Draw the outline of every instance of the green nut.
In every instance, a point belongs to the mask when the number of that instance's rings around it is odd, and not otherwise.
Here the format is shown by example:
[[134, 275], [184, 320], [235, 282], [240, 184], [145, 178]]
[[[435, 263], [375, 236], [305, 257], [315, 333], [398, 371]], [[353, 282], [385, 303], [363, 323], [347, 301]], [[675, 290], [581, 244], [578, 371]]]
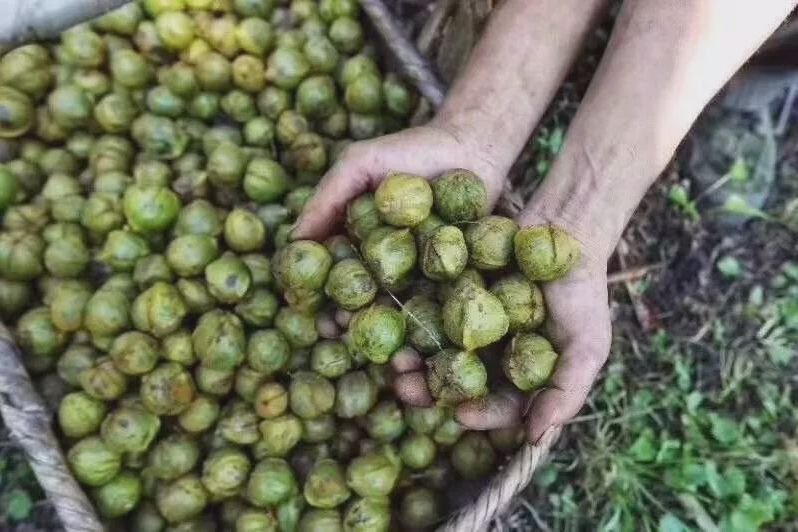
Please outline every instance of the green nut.
[[198, 477], [192, 473], [176, 479], [169, 483], [160, 485], [157, 491], [155, 501], [162, 516], [170, 523], [180, 523], [197, 516], [204, 510], [208, 502], [208, 494]]
[[400, 445], [399, 452], [403, 464], [409, 468], [415, 470], [423, 470], [430, 466], [434, 460], [436, 455], [436, 444], [429, 435], [413, 433], [406, 436], [402, 441]]
[[270, 55], [267, 62], [266, 77], [267, 81], [275, 85], [279, 88], [288, 90], [296, 88], [303, 79], [307, 76], [310, 71], [310, 65], [305, 57], [300, 50], [289, 47], [279, 47]]
[[146, 113], [137, 118], [133, 123], [131, 129], [131, 136], [145, 153], [153, 157], [164, 160], [175, 160], [184, 154], [188, 147], [190, 139], [187, 133], [174, 121], [167, 117]]
[[413, 110], [416, 100], [414, 94], [399, 80], [398, 76], [392, 74], [388, 74], [382, 84], [383, 97], [384, 105], [388, 112], [397, 117], [407, 117]]
[[399, 520], [402, 524], [410, 529], [426, 529], [432, 526], [441, 519], [442, 515], [438, 500], [438, 495], [432, 489], [421, 486], [412, 488], [403, 495], [399, 507]]
[[359, 50], [363, 45], [364, 37], [363, 30], [358, 21], [350, 16], [341, 16], [333, 20], [330, 26], [328, 36], [331, 41], [339, 51], [345, 54], [353, 54]]
[[125, 375], [118, 370], [112, 360], [107, 357], [103, 357], [95, 360], [91, 366], [80, 373], [78, 378], [81, 386], [85, 392], [96, 399], [107, 401], [117, 399], [123, 395], [127, 389], [127, 379]]
[[206, 366], [201, 365], [196, 367], [194, 371], [197, 381], [197, 386], [201, 392], [220, 397], [226, 396], [233, 388], [233, 384], [236, 374], [235, 370], [223, 369], [212, 369]]
[[297, 371], [291, 377], [291, 382], [289, 388], [289, 402], [292, 412], [304, 419], [312, 419], [332, 411], [335, 404], [336, 396], [336, 389], [329, 380], [311, 371]]
[[186, 234], [171, 241], [166, 250], [166, 259], [170, 267], [181, 277], [187, 277], [200, 275], [209, 263], [218, 256], [218, 245], [216, 239], [205, 234]]
[[514, 237], [514, 247], [516, 260], [521, 271], [530, 281], [551, 281], [564, 277], [579, 260], [581, 256], [581, 244], [564, 229], [555, 225], [539, 225], [521, 228]]
[[390, 173], [375, 191], [374, 198], [376, 207], [381, 217], [386, 223], [399, 227], [414, 227], [427, 218], [430, 214], [433, 202], [432, 190], [427, 180], [422, 177], [411, 174], [401, 173]]
[[172, 434], [159, 441], [148, 454], [147, 470], [158, 479], [169, 481], [177, 479], [194, 469], [200, 457], [200, 450], [198, 444], [191, 436], [182, 434]]
[[192, 335], [194, 350], [202, 365], [212, 369], [224, 371], [232, 371], [244, 360], [246, 349], [246, 338], [242, 323], [237, 316], [219, 309], [214, 309], [201, 316]]
[[486, 475], [493, 471], [496, 463], [496, 454], [490, 443], [489, 439], [484, 433], [478, 432], [468, 432], [452, 447], [450, 459], [453, 467], [463, 478], [468, 479], [478, 478]]
[[427, 382], [432, 396], [440, 405], [453, 406], [465, 401], [483, 397], [487, 394], [487, 372], [483, 363], [477, 354], [471, 351], [462, 351], [455, 349], [446, 349], [428, 360]]
[[41, 306], [30, 310], [20, 317], [17, 323], [16, 334], [17, 341], [25, 354], [34, 357], [45, 357], [52, 358], [58, 355], [66, 344], [69, 338], [68, 333], [63, 332], [56, 328], [52, 320], [51, 314], [48, 308]]
[[96, 399], [84, 392], [80, 391], [67, 394], [60, 402], [57, 415], [60, 428], [68, 438], [82, 438], [96, 432], [105, 416], [107, 408], [103, 401]]
[[37, 235], [21, 231], [0, 232], [0, 273], [5, 279], [19, 281], [28, 281], [40, 276], [44, 272], [43, 257], [45, 246], [44, 241]]
[[168, 283], [172, 283], [174, 278], [173, 272], [164, 255], [156, 253], [139, 259], [136, 263], [133, 274], [133, 279], [136, 284], [143, 289], [147, 288], [160, 281]]
[[274, 154], [275, 126], [273, 121], [268, 118], [261, 116], [256, 116], [245, 123], [243, 134], [245, 143], [250, 146], [255, 146], [263, 148], [267, 150], [269, 154]]
[[340, 55], [331, 41], [325, 35], [316, 35], [308, 38], [303, 48], [303, 52], [310, 66], [311, 71], [316, 73], [329, 74], [333, 73], [339, 60]]
[[343, 532], [341, 517], [340, 513], [336, 510], [311, 509], [303, 513], [298, 525], [297, 532], [318, 532], [322, 531], [329, 532]]
[[178, 416], [178, 421], [181, 428], [187, 432], [192, 433], [201, 433], [206, 431], [212, 427], [218, 418], [220, 412], [220, 408], [218, 402], [210, 397], [199, 396]]
[[163, 338], [179, 329], [188, 311], [185, 303], [176, 287], [159, 280], [139, 295], [134, 301], [131, 310], [131, 317], [136, 328], [142, 331], [148, 332], [158, 338]]
[[270, 375], [284, 369], [287, 365], [290, 359], [291, 347], [285, 336], [277, 330], [270, 329], [256, 331], [250, 335], [246, 349], [247, 362], [254, 369], [266, 375]]
[[406, 317], [407, 329], [407, 338], [410, 344], [421, 353], [430, 355], [438, 352], [447, 346], [448, 340], [445, 334], [441, 307], [436, 301], [425, 295], [417, 295], [405, 302], [402, 308]]
[[434, 230], [426, 239], [421, 254], [421, 264], [423, 273], [430, 279], [440, 281], [456, 279], [463, 271], [468, 261], [468, 252], [462, 231], [455, 226], [444, 225]]
[[328, 250], [322, 245], [316, 242], [307, 240], [294, 241], [278, 251], [273, 258], [273, 271], [275, 279], [280, 286], [286, 289], [318, 290], [323, 288], [332, 265], [332, 258]]
[[257, 464], [251, 474], [246, 489], [246, 496], [250, 503], [258, 507], [266, 507], [276, 505], [288, 499], [298, 488], [296, 480], [290, 466], [285, 460], [278, 458], [266, 458]]
[[507, 333], [509, 326], [509, 320], [500, 300], [488, 291], [474, 284], [468, 283], [455, 290], [443, 306], [443, 314], [444, 330], [451, 341], [467, 350], [472, 350], [487, 346], [499, 340]]
[[355, 500], [347, 509], [344, 515], [343, 522], [343, 528], [344, 532], [386, 532], [390, 529], [391, 517], [390, 499], [387, 497], [367, 497]]
[[433, 441], [437, 444], [443, 446], [450, 446], [457, 442], [465, 431], [465, 428], [461, 425], [452, 417], [448, 417], [435, 431], [432, 436]]
[[227, 93], [220, 101], [221, 108], [224, 113], [236, 122], [240, 123], [244, 123], [256, 117], [257, 115], [256, 104], [253, 96], [242, 90], [235, 89]]
[[372, 56], [362, 53], [351, 57], [339, 64], [337, 75], [338, 80], [341, 85], [346, 86], [352, 84], [355, 80], [363, 75], [369, 74], [379, 76], [380, 72], [379, 68], [374, 60]]
[[296, 97], [296, 102], [297, 110], [310, 119], [319, 119], [327, 117], [333, 113], [337, 105], [335, 83], [331, 76], [325, 75], [318, 75], [309, 77], [302, 81], [297, 88]]
[[161, 422], [157, 416], [138, 407], [129, 407], [121, 406], [107, 415], [100, 428], [100, 433], [103, 440], [112, 450], [121, 453], [136, 453], [145, 452], [150, 446], [160, 430]]
[[260, 423], [259, 428], [261, 434], [261, 438], [255, 450], [256, 456], [269, 457], [283, 457], [289, 454], [294, 447], [298, 444], [302, 436], [303, 428], [301, 421], [295, 416], [291, 414], [286, 414], [270, 419], [266, 419]]
[[68, 63], [77, 67], [88, 68], [99, 67], [103, 62], [105, 58], [105, 44], [101, 36], [84, 26], [78, 26], [61, 34], [62, 58]]
[[244, 176], [248, 162], [248, 158], [245, 151], [239, 146], [229, 141], [222, 141], [210, 152], [207, 169], [209, 181], [216, 186], [225, 187], [235, 187], [239, 186]]
[[440, 406], [433, 405], [429, 407], [421, 407], [407, 406], [405, 412], [405, 419], [410, 429], [419, 434], [433, 434], [436, 429], [444, 422], [446, 415], [445, 410]]
[[275, 516], [269, 511], [262, 511], [251, 509], [247, 509], [240, 513], [236, 519], [235, 524], [235, 532], [277, 532], [279, 529]]
[[228, 215], [225, 221], [224, 232], [225, 241], [232, 250], [239, 252], [248, 252], [259, 251], [264, 247], [266, 240], [266, 231], [264, 226], [260, 219], [253, 213], [243, 208], [235, 208]]
[[124, 224], [124, 217], [122, 212], [121, 203], [117, 195], [107, 193], [95, 192], [88, 197], [84, 206], [81, 219], [81, 224], [90, 232], [97, 235], [105, 235], [114, 229], [118, 229]]
[[278, 141], [285, 146], [291, 146], [297, 139], [300, 134], [306, 133], [310, 130], [310, 126], [307, 120], [303, 115], [296, 111], [289, 109], [281, 113], [278, 117], [275, 130]]
[[17, 138], [28, 132], [34, 126], [35, 114], [33, 104], [27, 95], [15, 89], [5, 86], [0, 86], [0, 113], [2, 113], [3, 119], [0, 123], [0, 138], [5, 139]]
[[266, 382], [259, 387], [255, 393], [253, 400], [255, 411], [261, 417], [267, 419], [273, 419], [284, 414], [288, 407], [288, 392], [283, 385], [277, 382]]
[[278, 119], [284, 111], [289, 110], [292, 106], [292, 95], [289, 91], [273, 86], [268, 86], [258, 95], [257, 104], [259, 112], [266, 117], [274, 121]]
[[458, 223], [476, 220], [486, 215], [488, 208], [487, 193], [484, 182], [475, 174], [467, 170], [457, 169], [445, 173], [438, 177], [432, 184], [435, 210], [446, 221], [450, 223]]
[[259, 420], [253, 408], [247, 403], [236, 401], [228, 406], [222, 413], [218, 427], [220, 433], [224, 440], [234, 444], [243, 445], [253, 444], [258, 441], [259, 436], [258, 431], [258, 424]]
[[247, 167], [244, 177], [243, 186], [245, 192], [249, 198], [258, 203], [262, 204], [266, 204], [278, 201], [285, 195], [288, 190], [290, 179], [285, 169], [278, 162], [264, 158], [256, 158], [251, 161]]
[[326, 509], [333, 509], [343, 504], [349, 497], [351, 493], [347, 486], [343, 467], [334, 460], [330, 459], [324, 459], [315, 463], [311, 469], [305, 481], [303, 492], [305, 498], [312, 507]]
[[[26, 309], [28, 305], [33, 299], [32, 287], [27, 283], [22, 281], [13, 281], [4, 279], [0, 279], [0, 316], [8, 321], [11, 317], [20, 315]], [[68, 309], [80, 308], [80, 313], [79, 318], [82, 326], [82, 310], [85, 303], [81, 304], [76, 301], [76, 305], [69, 304]], [[53, 322], [60, 330], [70, 330], [62, 328], [61, 323], [54, 312], [53, 317]], [[79, 292], [81, 299], [84, 293]]]
[[181, 206], [178, 196], [173, 192], [165, 187], [155, 186], [133, 185], [126, 190], [123, 199], [123, 208], [126, 219], [132, 228], [136, 231], [145, 233], [162, 231], [170, 227], [176, 219]]
[[217, 52], [209, 51], [202, 54], [198, 59], [195, 69], [196, 76], [201, 86], [206, 90], [213, 92], [223, 92], [229, 89], [232, 83], [232, 66], [229, 60]]
[[417, 251], [414, 238], [409, 229], [395, 229], [388, 227], [379, 227], [370, 232], [361, 246], [361, 251], [367, 265], [380, 284], [390, 290], [399, 290], [405, 287], [416, 263]]
[[154, 414], [172, 416], [180, 414], [191, 404], [196, 394], [194, 382], [190, 374], [179, 364], [172, 362], [167, 362], [159, 365], [152, 371], [141, 378], [140, 397], [145, 408]]
[[150, 66], [144, 56], [131, 49], [123, 49], [114, 52], [111, 56], [110, 61], [110, 69], [114, 82], [127, 89], [141, 89], [147, 86], [152, 76], [152, 71]]
[[216, 302], [209, 292], [204, 280], [196, 279], [180, 279], [176, 282], [176, 286], [182, 297], [190, 314], [201, 314], [214, 308]]
[[366, 415], [372, 407], [376, 404], [378, 391], [376, 384], [375, 384], [365, 371], [356, 371], [346, 374], [341, 377], [336, 384], [335, 411], [339, 418], [349, 419], [362, 417]]
[[326, 414], [312, 419], [302, 419], [303, 430], [302, 441], [310, 443], [319, 443], [327, 442], [332, 439], [336, 432], [337, 428], [336, 420], [334, 416], [330, 414]]
[[275, 40], [273, 28], [267, 21], [253, 16], [240, 21], [235, 30], [235, 34], [236, 40], [240, 48], [244, 51], [259, 57], [265, 56], [271, 49]]
[[297, 135], [291, 144], [289, 153], [287, 155], [286, 160], [297, 173], [320, 174], [327, 168], [327, 153], [324, 139], [318, 134], [311, 132], [304, 132]]
[[207, 265], [205, 269], [205, 278], [209, 292], [220, 302], [229, 304], [240, 302], [245, 298], [251, 287], [251, 276], [245, 263], [237, 256], [227, 251], [224, 255]]
[[346, 475], [347, 483], [354, 492], [362, 497], [369, 497], [376, 498], [389, 496], [396, 486], [402, 467], [402, 463], [396, 451], [389, 445], [384, 445], [371, 452], [358, 457], [351, 461], [347, 469]]
[[371, 73], [364, 73], [353, 80], [346, 86], [344, 100], [347, 108], [351, 111], [357, 113], [366, 114], [379, 113], [383, 103], [382, 80], [379, 76]]
[[526, 279], [523, 275], [516, 273], [507, 276], [498, 280], [491, 286], [490, 291], [501, 301], [509, 320], [509, 332], [531, 331], [537, 328], [543, 323], [546, 314], [543, 294], [536, 284]]
[[[53, 120], [59, 126], [68, 130], [79, 128], [87, 125], [92, 116], [92, 102], [87, 92], [76, 85], [67, 84], [60, 87], [49, 94], [47, 102], [48, 109]], [[22, 93], [17, 93], [26, 99], [15, 102], [10, 99], [9, 91], [14, 89], [4, 88], [0, 93], [0, 101], [8, 108], [8, 102], [18, 105], [23, 105], [27, 99]], [[12, 113], [11, 116], [14, 120], [9, 123], [19, 129], [19, 119]], [[1, 131], [6, 132], [5, 128]]]
[[357, 250], [348, 237], [344, 235], [333, 235], [325, 240], [324, 244], [330, 252], [335, 263], [348, 259], [357, 258]]
[[113, 450], [98, 436], [91, 436], [77, 442], [67, 453], [67, 461], [76, 479], [83, 484], [94, 487], [103, 485], [111, 481], [119, 472], [121, 468], [121, 455]]
[[179, 363], [184, 366], [191, 366], [196, 362], [196, 358], [193, 349], [192, 341], [190, 332], [186, 330], [179, 330], [163, 338], [161, 348], [162, 356], [167, 360]]
[[7, 167], [0, 165], [0, 213], [4, 212], [6, 209], [16, 201], [19, 191], [19, 185], [15, 176]]
[[185, 206], [180, 212], [175, 224], [174, 230], [177, 235], [200, 234], [215, 237], [221, 234], [223, 230], [223, 223], [215, 207], [210, 203], [203, 199], [197, 199]]
[[251, 290], [245, 299], [236, 305], [235, 312], [246, 324], [258, 327], [266, 327], [271, 325], [278, 311], [279, 303], [276, 296], [266, 288], [256, 288]]
[[353, 258], [346, 258], [335, 264], [330, 271], [325, 287], [325, 293], [337, 303], [340, 308], [351, 311], [357, 310], [371, 303], [376, 295], [377, 291], [377, 284], [360, 260]]
[[77, 331], [83, 327], [83, 317], [85, 308], [92, 294], [89, 286], [86, 283], [78, 282], [76, 283], [61, 283], [53, 292], [50, 305], [51, 312], [51, 316], [53, 323], [60, 331], [73, 332]]
[[327, 378], [337, 378], [342, 376], [351, 368], [352, 362], [352, 358], [346, 346], [342, 341], [336, 340], [322, 340], [313, 346], [311, 353], [310, 368], [315, 372]]
[[215, 498], [224, 498], [236, 495], [247, 480], [251, 467], [249, 459], [245, 453], [238, 449], [228, 447], [211, 452], [203, 463], [201, 480], [206, 490]]
[[513, 258], [513, 240], [519, 228], [515, 221], [501, 216], [488, 216], [478, 220], [474, 223], [468, 225], [465, 231], [465, 240], [468, 246], [469, 258], [473, 266], [482, 270], [496, 270], [504, 268], [510, 265]]
[[517, 333], [507, 346], [502, 362], [504, 373], [516, 387], [523, 391], [531, 391], [545, 385], [555, 370], [558, 356], [550, 342], [541, 336], [533, 333]]
[[353, 317], [349, 326], [352, 347], [355, 355], [364, 357], [374, 363], [381, 364], [388, 362], [391, 357], [404, 343], [406, 326], [404, 317], [401, 311], [381, 305], [373, 305], [357, 312]]
[[381, 442], [389, 442], [394, 440], [401, 436], [405, 429], [405, 424], [402, 412], [396, 402], [392, 400], [384, 400], [379, 403], [367, 414], [365, 425], [369, 436]]
[[50, 57], [47, 48], [41, 44], [28, 44], [9, 50], [0, 60], [0, 85], [8, 86], [24, 93], [36, 100], [43, 96], [54, 80], [50, 68]]
[[146, 99], [148, 110], [155, 115], [163, 116], [171, 118], [178, 118], [185, 113], [185, 103], [182, 98], [175, 94], [169, 89], [163, 86], [156, 86], [148, 91]]
[[160, 350], [157, 340], [146, 334], [136, 331], [128, 331], [116, 337], [111, 344], [109, 354], [119, 370], [128, 375], [142, 375], [152, 370], [155, 366], [160, 355]]
[[180, 51], [186, 49], [194, 39], [195, 31], [194, 20], [187, 14], [181, 11], [167, 11], [158, 15], [155, 21], [156, 28], [160, 39], [168, 50], [175, 51]]
[[106, 484], [92, 491], [92, 497], [101, 516], [112, 519], [120, 517], [129, 513], [138, 505], [142, 495], [142, 482], [138, 475], [129, 471], [123, 471]]

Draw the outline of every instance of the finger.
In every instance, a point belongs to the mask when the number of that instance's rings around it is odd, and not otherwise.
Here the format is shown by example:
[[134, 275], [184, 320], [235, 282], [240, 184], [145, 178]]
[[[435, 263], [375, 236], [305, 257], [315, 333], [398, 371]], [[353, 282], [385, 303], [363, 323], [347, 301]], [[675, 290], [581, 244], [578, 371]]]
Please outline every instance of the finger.
[[422, 371], [425, 367], [423, 359], [417, 351], [411, 347], [406, 346], [395, 353], [392, 357], [390, 363], [393, 370], [398, 374], [409, 373], [409, 372]]
[[563, 425], [580, 411], [597, 376], [607, 357], [608, 349], [594, 343], [588, 344], [576, 344], [565, 351], [561, 357], [557, 367], [548, 387], [539, 393], [531, 403], [528, 414], [528, 432], [530, 441], [536, 443], [549, 427]]
[[412, 406], [426, 407], [432, 405], [433, 401], [428, 389], [424, 372], [419, 371], [401, 374], [394, 380], [394, 388], [397, 395], [401, 401]]
[[334, 232], [344, 219], [346, 207], [348, 202], [367, 190], [369, 186], [369, 177], [360, 160], [355, 157], [344, 157], [332, 167], [320, 183], [315, 194], [309, 199], [297, 221], [296, 226], [292, 233], [292, 239], [309, 239], [321, 241]]
[[457, 421], [466, 427], [473, 430], [486, 430], [510, 427], [519, 423], [522, 419], [524, 399], [520, 392], [509, 390], [502, 390], [483, 399], [470, 401], [459, 405], [455, 413]]

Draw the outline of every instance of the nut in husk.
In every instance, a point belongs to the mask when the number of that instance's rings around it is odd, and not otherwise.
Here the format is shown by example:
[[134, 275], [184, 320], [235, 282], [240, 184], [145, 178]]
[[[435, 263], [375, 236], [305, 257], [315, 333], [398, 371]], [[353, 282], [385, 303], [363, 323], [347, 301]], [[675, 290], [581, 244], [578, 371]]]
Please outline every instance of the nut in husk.
[[359, 311], [354, 315], [350, 323], [349, 331], [354, 355], [363, 357], [375, 363], [382, 364], [388, 362], [392, 355], [404, 344], [406, 327], [405, 318], [399, 310], [376, 304]]
[[543, 295], [539, 287], [520, 274], [514, 273], [498, 280], [490, 287], [490, 291], [501, 301], [509, 320], [509, 332], [528, 331], [536, 329], [543, 323], [546, 313]]
[[382, 219], [388, 224], [399, 227], [415, 227], [430, 215], [433, 202], [432, 190], [427, 180], [420, 176], [403, 173], [391, 173], [383, 181], [374, 193], [374, 201]]
[[122, 406], [108, 414], [101, 426], [100, 433], [105, 443], [114, 450], [120, 453], [134, 453], [143, 452], [148, 449], [160, 430], [161, 424], [160, 419], [155, 415], [143, 409], [135, 407], [126, 407]]
[[372, 302], [377, 292], [377, 285], [373, 278], [361, 261], [355, 258], [345, 258], [331, 267], [325, 287], [325, 293], [337, 303], [340, 308], [351, 311], [357, 310]]
[[444, 173], [432, 182], [435, 211], [446, 221], [450, 223], [457, 223], [474, 221], [486, 215], [488, 210], [487, 192], [484, 183], [477, 175], [470, 171], [462, 169], [458, 169]]
[[464, 270], [468, 260], [468, 252], [462, 231], [455, 226], [445, 225], [434, 230], [425, 240], [421, 253], [421, 262], [422, 270], [428, 278], [440, 281], [456, 279]]
[[514, 247], [516, 260], [520, 269], [530, 281], [551, 281], [565, 276], [578, 261], [581, 255], [581, 244], [563, 228], [558, 226], [549, 224], [524, 227], [517, 232], [514, 238]]
[[362, 497], [388, 497], [396, 486], [402, 466], [401, 460], [393, 447], [389, 445], [383, 445], [375, 450], [352, 460], [347, 468], [346, 477], [347, 483], [352, 490]]
[[463, 477], [467, 479], [477, 478], [488, 474], [494, 469], [496, 461], [496, 454], [488, 438], [484, 433], [478, 432], [467, 432], [453, 447], [451, 453], [451, 463], [455, 470]]
[[518, 389], [525, 391], [532, 391], [546, 384], [553, 373], [557, 362], [558, 356], [550, 342], [541, 336], [533, 333], [517, 333], [507, 346], [502, 362], [503, 369], [505, 374]]
[[455, 405], [461, 402], [482, 397], [487, 394], [487, 374], [485, 366], [477, 354], [471, 351], [462, 351], [455, 349], [446, 349], [427, 360], [428, 369], [427, 380], [431, 395], [441, 405]]
[[464, 232], [465, 240], [468, 247], [469, 259], [473, 266], [482, 270], [497, 270], [509, 266], [513, 258], [513, 239], [519, 228], [516, 222], [511, 219], [501, 216], [492, 215], [482, 218], [467, 226]]
[[467, 283], [453, 292], [443, 307], [443, 314], [444, 330], [451, 341], [467, 350], [477, 349], [491, 344], [499, 340], [507, 333], [509, 326], [509, 320], [500, 300], [495, 296], [483, 288], [471, 283]]
[[406, 287], [413, 269], [416, 263], [417, 255], [415, 240], [409, 229], [394, 229], [390, 227], [378, 227], [370, 232], [361, 245], [361, 251], [367, 266], [381, 286], [390, 290], [400, 290]]

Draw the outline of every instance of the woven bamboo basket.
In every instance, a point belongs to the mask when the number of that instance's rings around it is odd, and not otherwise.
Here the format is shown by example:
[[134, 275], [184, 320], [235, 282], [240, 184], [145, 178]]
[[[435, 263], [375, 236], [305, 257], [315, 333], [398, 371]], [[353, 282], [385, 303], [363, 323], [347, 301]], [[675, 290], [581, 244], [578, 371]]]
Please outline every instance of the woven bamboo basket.
[[[102, 532], [106, 530], [87, 496], [72, 475], [53, 429], [54, 415], [36, 389], [22, 362], [22, 355], [15, 343], [13, 335], [4, 324], [0, 323], [0, 414], [14, 441], [23, 450], [32, 469], [66, 532]], [[437, 530], [444, 532], [475, 532], [489, 529], [493, 521], [505, 513], [515, 498], [529, 485], [537, 468], [542, 465], [561, 432], [560, 427], [551, 427], [536, 444], [527, 443], [489, 480], [477, 498], [449, 517]], [[13, 46], [26, 42], [53, 38], [66, 28], [124, 4], [129, 0], [2, 0], [4, 17], [0, 17], [0, 53]], [[373, 28], [380, 36], [387, 53], [433, 108], [441, 104], [445, 95], [445, 86], [436, 77], [428, 63], [411, 42], [381, 0], [360, 0], [361, 5]], [[0, 141], [0, 162], [7, 160], [13, 155], [14, 144]], [[511, 212], [514, 201], [505, 196], [500, 202]]]

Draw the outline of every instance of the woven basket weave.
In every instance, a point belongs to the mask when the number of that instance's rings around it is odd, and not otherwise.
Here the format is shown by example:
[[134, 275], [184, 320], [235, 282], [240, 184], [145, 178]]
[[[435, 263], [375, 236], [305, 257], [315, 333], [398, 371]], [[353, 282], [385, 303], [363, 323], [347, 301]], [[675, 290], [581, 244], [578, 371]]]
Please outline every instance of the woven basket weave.
[[[54, 508], [66, 532], [101, 532], [105, 531], [93, 506], [71, 474], [58, 441], [52, 429], [53, 414], [35, 389], [22, 363], [21, 354], [7, 328], [0, 322], [0, 414], [13, 439], [23, 450], [40, 484]], [[517, 453], [490, 481], [477, 499], [449, 518], [438, 530], [449, 532], [471, 532], [487, 530], [494, 519], [503, 514], [516, 496], [527, 487], [535, 471], [543, 462], [560, 433], [560, 427], [551, 427], [535, 445], [525, 444]], [[445, 90], [424, 59], [406, 37], [381, 0], [360, 0], [361, 6], [403, 72], [435, 108], [443, 101]], [[11, 28], [0, 26], [0, 48], [35, 38], [56, 36], [63, 27], [50, 21], [44, 28], [30, 27], [31, 22]], [[95, 7], [86, 10], [86, 5], [92, 3], [85, 0], [54, 0], [55, 4], [77, 3], [86, 17], [96, 16], [103, 11], [122, 4], [124, 0], [94, 0]], [[0, 162], [9, 159], [13, 147], [0, 141]], [[73, 24], [78, 21], [72, 16], [63, 19]]]

